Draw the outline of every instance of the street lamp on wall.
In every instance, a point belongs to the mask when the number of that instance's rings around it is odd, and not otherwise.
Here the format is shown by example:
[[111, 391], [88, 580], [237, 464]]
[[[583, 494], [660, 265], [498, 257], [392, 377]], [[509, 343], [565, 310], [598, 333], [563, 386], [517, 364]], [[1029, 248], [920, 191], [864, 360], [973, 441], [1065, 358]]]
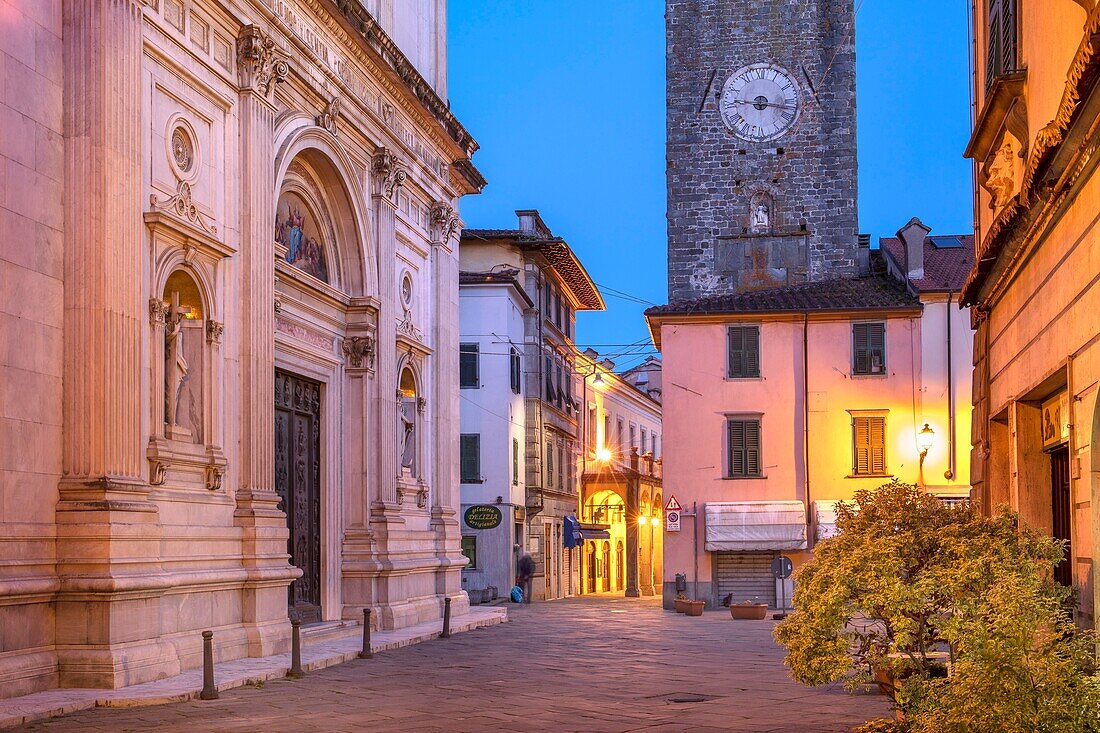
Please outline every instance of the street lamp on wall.
[[922, 467], [926, 457], [934, 441], [934, 432], [926, 422], [923, 427], [919, 432], [917, 436], [917, 441], [920, 452], [920, 464]]
[[602, 446], [596, 449], [595, 454], [597, 460], [603, 463], [606, 463], [610, 461], [612, 456], [611, 452], [606, 446]]

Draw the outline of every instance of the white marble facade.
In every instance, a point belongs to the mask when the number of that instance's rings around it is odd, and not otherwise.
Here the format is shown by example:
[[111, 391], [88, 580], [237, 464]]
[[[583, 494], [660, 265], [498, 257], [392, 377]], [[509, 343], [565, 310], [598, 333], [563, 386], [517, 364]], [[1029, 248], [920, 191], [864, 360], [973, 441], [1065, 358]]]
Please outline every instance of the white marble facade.
[[[201, 663], [201, 630], [214, 630], [218, 659], [270, 654], [289, 648], [288, 585], [311, 620], [358, 619], [369, 606], [379, 627], [397, 628], [440, 616], [445, 596], [463, 611], [457, 475], [458, 199], [485, 184], [469, 160], [477, 147], [445, 102], [445, 0], [419, 1], [415, 32], [400, 47], [365, 4], [310, 0], [0, 0], [4, 138], [0, 148], [0, 215], [8, 232], [0, 260], [0, 698], [58, 686], [119, 686], [157, 679]], [[303, 517], [296, 549], [311, 560], [306, 568], [288, 553], [288, 513]], [[391, 29], [411, 22], [382, 1]]]

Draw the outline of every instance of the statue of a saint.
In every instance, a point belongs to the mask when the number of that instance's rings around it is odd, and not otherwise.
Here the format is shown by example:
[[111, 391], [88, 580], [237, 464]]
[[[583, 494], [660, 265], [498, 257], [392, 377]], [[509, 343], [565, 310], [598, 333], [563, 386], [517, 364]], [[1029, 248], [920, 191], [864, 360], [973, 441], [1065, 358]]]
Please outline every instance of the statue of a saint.
[[401, 467], [411, 472], [415, 471], [415, 435], [416, 423], [415, 398], [406, 397], [403, 401], [400, 414], [403, 431], [402, 440]]
[[760, 200], [755, 203], [752, 210], [750, 226], [753, 231], [767, 231], [770, 227], [770, 213], [768, 205], [766, 201]]
[[179, 301], [179, 292], [172, 292], [169, 310], [166, 315], [165, 350], [165, 385], [166, 413], [165, 418], [168, 428], [169, 438], [189, 431], [180, 423], [179, 414], [181, 396], [189, 378], [188, 363], [184, 354], [183, 338], [184, 334], [183, 321], [191, 312], [190, 307], [181, 307]]

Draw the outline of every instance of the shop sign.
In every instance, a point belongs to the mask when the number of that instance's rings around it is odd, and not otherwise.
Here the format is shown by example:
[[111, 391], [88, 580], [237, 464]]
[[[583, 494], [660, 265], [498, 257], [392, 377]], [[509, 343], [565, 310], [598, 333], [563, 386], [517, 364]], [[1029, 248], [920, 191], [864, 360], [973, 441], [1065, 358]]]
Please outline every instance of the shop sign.
[[1043, 450], [1054, 447], [1069, 441], [1069, 421], [1068, 398], [1067, 393], [1063, 390], [1042, 403], [1042, 418], [1041, 422], [1042, 434], [1042, 444]]
[[500, 525], [502, 520], [502, 513], [497, 507], [490, 505], [474, 505], [467, 508], [464, 514], [464, 521], [467, 526], [473, 529], [485, 530], [494, 528]]

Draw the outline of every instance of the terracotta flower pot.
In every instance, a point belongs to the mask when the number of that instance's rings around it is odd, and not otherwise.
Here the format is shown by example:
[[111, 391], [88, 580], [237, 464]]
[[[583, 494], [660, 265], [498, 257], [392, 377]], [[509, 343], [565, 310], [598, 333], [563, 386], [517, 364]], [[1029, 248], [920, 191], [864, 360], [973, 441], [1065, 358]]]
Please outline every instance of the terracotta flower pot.
[[765, 619], [768, 609], [768, 605], [764, 603], [753, 603], [749, 604], [732, 604], [729, 606], [732, 619], [747, 620], [761, 620]]
[[687, 605], [685, 613], [689, 616], [701, 616], [705, 605], [705, 601], [701, 600], [686, 601]]
[[674, 599], [674, 608], [677, 613], [685, 613], [687, 610], [687, 605], [690, 601], [686, 599]]

